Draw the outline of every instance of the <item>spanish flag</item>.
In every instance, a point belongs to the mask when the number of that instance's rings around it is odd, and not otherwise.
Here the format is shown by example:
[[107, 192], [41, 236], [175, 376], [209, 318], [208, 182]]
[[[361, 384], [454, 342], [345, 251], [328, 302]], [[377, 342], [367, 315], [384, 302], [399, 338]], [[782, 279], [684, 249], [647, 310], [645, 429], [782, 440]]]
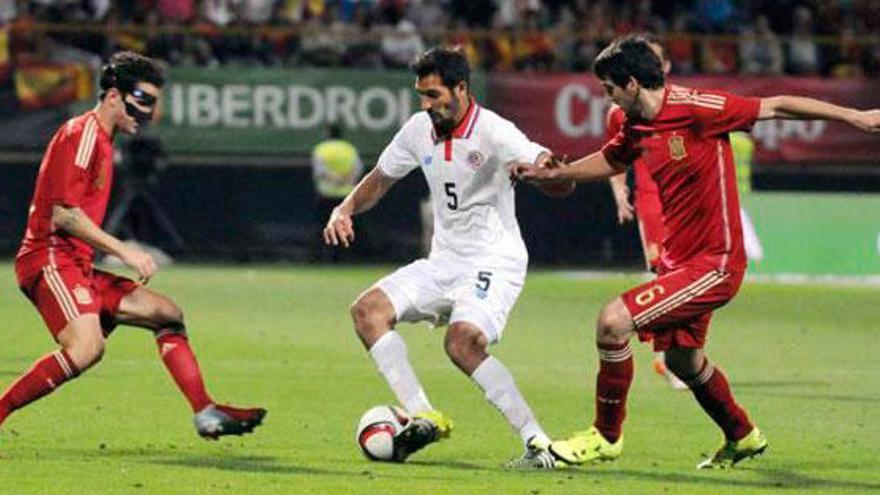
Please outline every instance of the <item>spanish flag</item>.
[[49, 64], [38, 63], [17, 67], [14, 74], [15, 89], [21, 108], [27, 110], [66, 105], [75, 101], [89, 99], [93, 94], [93, 79], [90, 69], [84, 64], [73, 63]]

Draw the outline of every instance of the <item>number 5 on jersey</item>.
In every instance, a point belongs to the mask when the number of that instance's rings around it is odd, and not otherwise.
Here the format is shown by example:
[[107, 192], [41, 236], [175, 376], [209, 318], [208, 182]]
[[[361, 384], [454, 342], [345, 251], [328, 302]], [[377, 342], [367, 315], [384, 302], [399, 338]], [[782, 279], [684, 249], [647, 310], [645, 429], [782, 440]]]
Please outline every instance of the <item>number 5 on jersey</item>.
[[491, 285], [491, 280], [492, 272], [488, 271], [479, 271], [477, 274], [477, 280], [475, 293], [480, 299], [484, 299], [488, 296], [488, 291]]
[[445, 182], [444, 185], [446, 195], [449, 200], [447, 203], [447, 207], [451, 210], [457, 210], [458, 206], [458, 198], [457, 194], [455, 190], [455, 182]]

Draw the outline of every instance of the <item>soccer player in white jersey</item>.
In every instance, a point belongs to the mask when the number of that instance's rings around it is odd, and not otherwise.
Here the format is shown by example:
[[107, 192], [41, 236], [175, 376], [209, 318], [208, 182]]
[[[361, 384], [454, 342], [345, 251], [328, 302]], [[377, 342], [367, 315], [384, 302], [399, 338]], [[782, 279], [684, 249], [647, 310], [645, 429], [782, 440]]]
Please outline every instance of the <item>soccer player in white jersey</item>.
[[[354, 238], [352, 217], [373, 207], [398, 180], [420, 167], [430, 188], [435, 228], [430, 255], [395, 271], [361, 294], [350, 309], [356, 332], [398, 400], [415, 419], [397, 440], [401, 460], [425, 445], [449, 436], [453, 423], [430, 403], [408, 359], [406, 344], [394, 327], [399, 322], [430, 321], [436, 326], [448, 325], [444, 347], [452, 362], [474, 381], [520, 436], [526, 449], [522, 457], [508, 463], [508, 467], [554, 467], [554, 457], [547, 452], [549, 441], [504, 364], [487, 353], [488, 346], [499, 341], [509, 314], [524, 284], [528, 255], [515, 216], [514, 192], [507, 174], [507, 164], [520, 160], [547, 167], [552, 156], [544, 147], [530, 141], [515, 125], [478, 104], [469, 91], [470, 68], [464, 54], [454, 49], [435, 48], [422, 55], [413, 65], [422, 110], [406, 122], [380, 156], [377, 165], [333, 211], [322, 234], [327, 245], [348, 247]], [[574, 183], [562, 183], [543, 190], [548, 194], [563, 195], [573, 191]]]

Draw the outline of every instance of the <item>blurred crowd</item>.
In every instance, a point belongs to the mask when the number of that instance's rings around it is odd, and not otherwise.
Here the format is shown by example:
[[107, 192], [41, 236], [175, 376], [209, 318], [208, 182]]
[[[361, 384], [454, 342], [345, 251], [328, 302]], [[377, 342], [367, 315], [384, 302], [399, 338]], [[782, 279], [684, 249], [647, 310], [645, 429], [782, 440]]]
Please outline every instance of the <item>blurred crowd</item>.
[[228, 63], [249, 66], [291, 66], [404, 67], [424, 48], [440, 43], [461, 45], [475, 66], [490, 70], [587, 71], [594, 56], [614, 36], [634, 31], [652, 32], [665, 42], [676, 73], [820, 75], [834, 77], [874, 77], [880, 73], [880, 0], [462, 0], [119, 0], [0, 0], [0, 25], [9, 31], [13, 57], [104, 57], [118, 49], [132, 49], [178, 64], [210, 67]]

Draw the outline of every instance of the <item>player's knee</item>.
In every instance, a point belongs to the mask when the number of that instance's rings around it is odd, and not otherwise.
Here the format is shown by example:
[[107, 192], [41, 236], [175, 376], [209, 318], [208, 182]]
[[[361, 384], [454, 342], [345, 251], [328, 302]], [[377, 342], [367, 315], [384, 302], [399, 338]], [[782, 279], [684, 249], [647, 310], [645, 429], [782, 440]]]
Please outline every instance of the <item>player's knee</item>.
[[184, 312], [173, 301], [164, 301], [155, 308], [153, 317], [162, 327], [182, 327], [184, 322]]
[[667, 368], [680, 379], [685, 380], [691, 379], [698, 375], [705, 359], [703, 353], [695, 349], [677, 349], [673, 348], [666, 351], [664, 355]]
[[358, 298], [350, 307], [350, 311], [356, 330], [360, 333], [366, 331], [379, 330], [384, 331], [391, 327], [391, 316], [387, 314], [378, 298], [368, 293]]
[[618, 344], [628, 340], [632, 331], [632, 323], [626, 312], [621, 310], [620, 306], [614, 303], [610, 303], [603, 308], [598, 317], [596, 327], [596, 339], [598, 343]]
[[482, 356], [488, 343], [486, 337], [482, 333], [464, 325], [453, 324], [448, 329], [445, 336], [444, 345], [446, 352], [451, 359], [457, 363], [463, 362], [476, 355]]
[[105, 342], [102, 335], [89, 335], [81, 335], [67, 343], [64, 347], [65, 351], [71, 359], [78, 370], [83, 371], [96, 364], [103, 358], [105, 346]]

